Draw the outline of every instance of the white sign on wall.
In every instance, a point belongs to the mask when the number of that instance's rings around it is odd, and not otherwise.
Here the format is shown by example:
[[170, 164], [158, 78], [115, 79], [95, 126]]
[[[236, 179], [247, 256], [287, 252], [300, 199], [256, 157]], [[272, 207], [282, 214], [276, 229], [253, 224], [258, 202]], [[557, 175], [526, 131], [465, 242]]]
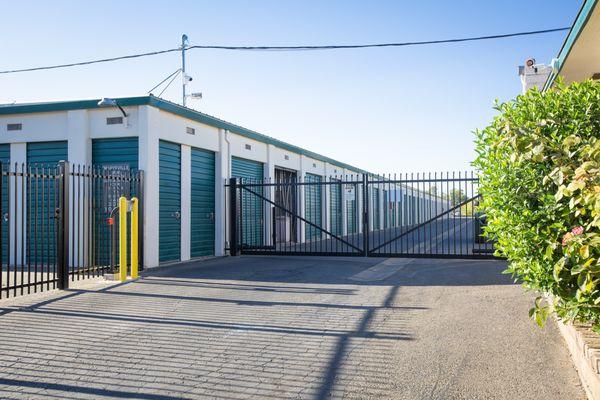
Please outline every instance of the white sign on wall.
[[349, 201], [357, 200], [356, 199], [356, 190], [355, 185], [348, 184], [344, 186], [344, 200]]
[[104, 205], [106, 212], [109, 212], [118, 205], [118, 201], [120, 196], [130, 197], [130, 168], [128, 164], [108, 164], [102, 166], [102, 170], [104, 177], [103, 181]]

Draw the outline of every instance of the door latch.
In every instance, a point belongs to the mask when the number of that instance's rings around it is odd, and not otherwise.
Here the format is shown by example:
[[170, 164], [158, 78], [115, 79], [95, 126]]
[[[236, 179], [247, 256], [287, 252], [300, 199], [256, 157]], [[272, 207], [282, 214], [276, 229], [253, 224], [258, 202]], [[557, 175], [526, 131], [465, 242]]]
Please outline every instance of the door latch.
[[181, 215], [180, 211], [175, 211], [172, 215], [176, 220], [180, 220], [181, 219]]

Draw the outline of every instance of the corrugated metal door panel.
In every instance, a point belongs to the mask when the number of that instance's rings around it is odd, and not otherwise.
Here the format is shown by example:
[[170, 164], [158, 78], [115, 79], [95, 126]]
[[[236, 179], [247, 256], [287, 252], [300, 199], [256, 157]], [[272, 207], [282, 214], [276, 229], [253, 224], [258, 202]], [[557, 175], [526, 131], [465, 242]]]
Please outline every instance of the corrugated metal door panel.
[[[121, 169], [126, 166], [133, 173], [138, 170], [138, 162], [139, 144], [138, 137], [127, 137], [123, 138], [114, 138], [92, 139], [92, 164], [95, 166], [101, 166], [109, 171], [112, 166]], [[110, 194], [106, 192], [109, 186], [101, 184], [94, 184], [94, 217], [95, 221], [100, 221], [94, 225], [95, 242], [94, 257], [101, 265], [107, 265], [110, 261], [110, 243], [111, 227], [105, 222], [110, 215], [110, 211], [117, 206], [118, 194]], [[136, 185], [131, 185], [134, 187], [122, 187], [121, 190], [126, 197], [137, 196]], [[119, 190], [113, 185], [109, 185], [112, 190]], [[128, 229], [128, 245], [129, 247], [130, 233]]]
[[[31, 226], [38, 227], [27, 235], [27, 247], [31, 249], [35, 248], [39, 251], [30, 257], [32, 262], [39, 262], [51, 266], [55, 265], [57, 241], [56, 237], [57, 221], [54, 217], [56, 208], [58, 205], [57, 180], [45, 178], [33, 178], [30, 180], [32, 193], [28, 193], [27, 203], [32, 205], [28, 213], [28, 221]], [[53, 141], [51, 142], [35, 142], [27, 143], [27, 162], [32, 169], [38, 166], [40, 173], [44, 172], [53, 175], [58, 172], [58, 163], [68, 159], [68, 141]]]
[[[255, 196], [243, 190], [241, 198], [242, 218], [242, 228], [243, 245], [260, 246], [263, 244], [264, 227], [264, 220], [263, 216], [264, 212], [263, 205], [263, 201]], [[263, 182], [264, 171], [264, 167], [262, 163], [236, 157], [232, 157], [232, 177], [238, 178], [250, 182]], [[254, 188], [253, 190], [262, 195], [262, 188]]]
[[27, 144], [27, 163], [32, 164], [47, 165], [53, 167], [57, 165], [59, 161], [67, 160], [68, 148], [67, 141], [55, 141], [51, 142], [32, 142]]
[[[2, 232], [2, 258], [3, 262], [6, 262], [8, 253], [8, 221], [5, 221], [3, 214], [7, 213], [9, 205], [8, 200], [8, 177], [2, 176], [2, 200], [1, 198], [2, 206], [2, 212], [0, 215], [0, 221]], [[5, 170], [9, 168], [10, 158], [10, 144], [0, 144], [0, 162]]]
[[92, 164], [97, 165], [128, 165], [131, 170], [138, 170], [138, 137], [131, 137], [129, 138], [94, 139], [92, 142]]
[[181, 145], [161, 140], [159, 143], [159, 262], [180, 260], [181, 226], [180, 222], [181, 208]]
[[213, 152], [192, 147], [191, 152], [191, 247], [190, 251], [191, 257], [196, 257], [214, 255], [215, 235], [215, 155]]
[[342, 235], [342, 188], [341, 184], [333, 184], [329, 185], [330, 189], [330, 231], [335, 235]]
[[[321, 185], [305, 185], [305, 218], [309, 221], [318, 226], [322, 226], [322, 194]], [[306, 229], [306, 239], [309, 240], [321, 237], [321, 231], [313, 226], [307, 224]], [[320, 176], [311, 174], [306, 174], [305, 182], [309, 183], [312, 182], [321, 182], [322, 178]]]

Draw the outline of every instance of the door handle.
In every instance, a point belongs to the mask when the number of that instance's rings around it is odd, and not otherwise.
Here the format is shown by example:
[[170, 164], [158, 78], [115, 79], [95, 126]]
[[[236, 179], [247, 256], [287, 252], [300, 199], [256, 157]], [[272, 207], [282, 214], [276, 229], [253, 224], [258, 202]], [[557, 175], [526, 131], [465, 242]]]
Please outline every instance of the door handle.
[[181, 216], [180, 211], [175, 211], [172, 215], [176, 220], [180, 220]]
[[5, 213], [4, 213], [2, 217], [4, 222], [8, 222], [9, 220], [9, 213], [7, 212]]

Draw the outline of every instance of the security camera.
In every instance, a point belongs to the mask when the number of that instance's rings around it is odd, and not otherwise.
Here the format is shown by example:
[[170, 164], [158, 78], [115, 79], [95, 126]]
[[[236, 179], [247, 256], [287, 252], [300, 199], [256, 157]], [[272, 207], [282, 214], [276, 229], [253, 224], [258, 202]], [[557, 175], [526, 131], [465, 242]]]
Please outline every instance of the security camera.
[[186, 74], [183, 75], [183, 80], [184, 84], [186, 84], [192, 81], [193, 79], [192, 77]]
[[525, 61], [525, 65], [530, 68], [535, 66], [535, 61], [537, 61], [533, 58], [529, 58]]

